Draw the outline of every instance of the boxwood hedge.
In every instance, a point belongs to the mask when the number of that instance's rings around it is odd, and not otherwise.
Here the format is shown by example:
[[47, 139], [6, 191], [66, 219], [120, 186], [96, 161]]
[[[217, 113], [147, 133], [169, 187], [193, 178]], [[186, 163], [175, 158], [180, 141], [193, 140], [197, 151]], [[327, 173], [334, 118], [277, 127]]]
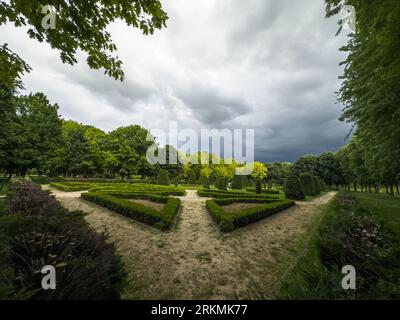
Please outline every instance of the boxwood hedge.
[[254, 194], [242, 192], [227, 191], [217, 190], [198, 190], [197, 194], [201, 197], [223, 198], [250, 198], [273, 199], [277, 199], [277, 197], [274, 197], [270, 195], [264, 194]]
[[[274, 201], [258, 207], [245, 209], [233, 213], [227, 212], [224, 209], [221, 205], [224, 205], [235, 202], [252, 202], [259, 199], [220, 199], [216, 200], [210, 200], [206, 201], [206, 207], [211, 216], [222, 232], [229, 232], [235, 229], [260, 220], [295, 205], [295, 202], [290, 200], [284, 200]], [[232, 200], [237, 200], [235, 201], [229, 202]]]
[[180, 200], [176, 198], [157, 196], [158, 195], [142, 194], [138, 194], [136, 198], [142, 199], [145, 198], [157, 202], [165, 203], [164, 207], [160, 212], [154, 209], [140, 204], [128, 201], [125, 197], [130, 198], [135, 198], [133, 194], [128, 195], [126, 194], [108, 194], [96, 192], [91, 192], [87, 193], [82, 193], [81, 197], [85, 200], [95, 203], [110, 210], [158, 228], [162, 230], [167, 230], [171, 228], [174, 222], [175, 217], [178, 212], [180, 205]]

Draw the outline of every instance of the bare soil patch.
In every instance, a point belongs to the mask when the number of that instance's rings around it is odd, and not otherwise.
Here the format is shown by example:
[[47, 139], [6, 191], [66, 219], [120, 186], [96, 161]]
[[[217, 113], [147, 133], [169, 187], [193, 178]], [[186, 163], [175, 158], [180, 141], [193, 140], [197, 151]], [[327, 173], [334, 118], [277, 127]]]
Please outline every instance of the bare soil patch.
[[222, 206], [225, 211], [227, 212], [234, 213], [240, 211], [244, 209], [252, 208], [261, 206], [264, 204], [250, 203], [233, 203], [228, 205]]
[[167, 233], [158, 232], [96, 205], [81, 200], [76, 192], [72, 194], [54, 190], [53, 192], [62, 203], [71, 210], [81, 210], [88, 213], [86, 219], [95, 229], [101, 232], [106, 231], [122, 257], [130, 282], [123, 294], [123, 298], [160, 299], [263, 299], [272, 297], [273, 291], [287, 269], [294, 263], [304, 247], [304, 236], [307, 226], [317, 218], [321, 208], [331, 200], [335, 193], [330, 192], [310, 202], [299, 202], [296, 206], [258, 222], [237, 230], [226, 237], [221, 237], [215, 232], [212, 222], [205, 207], [206, 198], [199, 198], [194, 190], [188, 190], [186, 197], [179, 197], [182, 201], [182, 209], [177, 227], [173, 232]]
[[148, 200], [144, 199], [129, 199], [130, 202], [136, 203], [149, 207], [158, 211], [161, 211], [164, 207], [165, 205], [163, 204]]

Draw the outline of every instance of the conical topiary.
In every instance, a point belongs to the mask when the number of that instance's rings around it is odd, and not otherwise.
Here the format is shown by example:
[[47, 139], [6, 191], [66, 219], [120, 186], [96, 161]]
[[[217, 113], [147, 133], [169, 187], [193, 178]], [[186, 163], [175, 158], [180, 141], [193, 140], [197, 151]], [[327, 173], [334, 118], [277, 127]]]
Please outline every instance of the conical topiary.
[[163, 169], [160, 169], [160, 170], [157, 177], [157, 183], [160, 185], [170, 185], [170, 181], [168, 171]]
[[291, 174], [287, 179], [285, 186], [285, 194], [286, 198], [294, 200], [304, 200], [305, 198], [298, 176]]

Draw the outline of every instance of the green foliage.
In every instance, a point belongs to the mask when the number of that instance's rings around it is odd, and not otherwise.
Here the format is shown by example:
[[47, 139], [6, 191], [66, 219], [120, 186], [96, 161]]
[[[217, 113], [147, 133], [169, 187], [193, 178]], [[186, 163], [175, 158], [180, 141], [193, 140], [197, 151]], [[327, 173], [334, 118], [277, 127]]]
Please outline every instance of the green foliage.
[[302, 187], [300, 183], [300, 181], [297, 175], [289, 175], [286, 182], [285, 187], [285, 194], [286, 198], [296, 200], [303, 200], [305, 199], [305, 195], [303, 192]]
[[[32, 232], [19, 235], [15, 237], [12, 246], [12, 263], [17, 279], [14, 285], [21, 294], [29, 294], [31, 299], [42, 300], [116, 299], [120, 298], [121, 285], [115, 285], [121, 282], [122, 276], [116, 269], [121, 262], [114, 256], [114, 248], [106, 242], [106, 238], [79, 225], [69, 225], [55, 233], [44, 233]], [[44, 265], [55, 265], [57, 286], [56, 290], [42, 290], [41, 282], [43, 275], [39, 272]]]
[[197, 180], [196, 173], [194, 172], [192, 172], [189, 177], [188, 183], [191, 185], [197, 185]]
[[13, 52], [9, 49], [7, 44], [3, 44], [0, 48], [0, 83], [10, 90], [23, 89], [23, 85], [21, 77], [24, 73], [28, 73], [31, 69], [17, 54]]
[[[345, 192], [340, 192], [334, 201], [322, 213], [323, 219], [315, 233], [313, 234], [305, 255], [301, 258], [295, 267], [284, 281], [277, 297], [289, 299], [398, 299], [400, 295], [398, 284], [400, 273], [399, 268], [393, 267], [399, 264], [400, 250], [400, 243], [397, 237], [385, 226], [392, 219], [382, 220], [380, 224], [377, 219], [382, 207], [373, 213], [363, 203], [358, 201], [352, 196]], [[341, 280], [343, 276], [340, 271], [344, 265], [353, 265], [357, 271], [357, 290], [343, 290], [341, 286]], [[382, 195], [365, 195], [364, 199], [368, 199], [372, 202], [372, 198], [382, 198]], [[387, 210], [393, 210], [383, 201], [382, 206]]]
[[[237, 228], [242, 227], [265, 218], [290, 207], [294, 205], [294, 201], [284, 200], [276, 201], [267, 203], [261, 206], [242, 210], [238, 212], [232, 213], [227, 212], [218, 204], [218, 200], [206, 200], [206, 207], [211, 216], [222, 232], [230, 232]], [[232, 199], [228, 201], [225, 199], [219, 202], [224, 205], [228, 203], [233, 203]], [[260, 199], [248, 199], [249, 201], [259, 203]], [[247, 202], [246, 199], [236, 199], [236, 202]]]
[[300, 179], [301, 188], [303, 192], [306, 196], [313, 196], [317, 195], [316, 184], [315, 186], [315, 181], [311, 175], [309, 174], [302, 174], [299, 179]]
[[222, 176], [218, 176], [216, 179], [214, 184], [217, 189], [220, 190], [227, 190], [227, 185], [226, 178]]
[[160, 169], [160, 170], [157, 177], [157, 183], [160, 185], [164, 185], [168, 186], [170, 185], [170, 181], [168, 171], [163, 169]]
[[[279, 194], [280, 192], [279, 190], [269, 189], [265, 190], [267, 189], [262, 189], [261, 192], [263, 194]], [[246, 191], [255, 193], [256, 192], [256, 188], [252, 187], [248, 188], [246, 188]]]
[[256, 194], [261, 194], [262, 192], [262, 184], [261, 180], [256, 180], [256, 186], [255, 191], [256, 189]]
[[[41, 14], [44, 3], [38, 0], [32, 0], [28, 2], [21, 0], [0, 3], [0, 24], [12, 23], [16, 27], [26, 27], [29, 37], [41, 42], [45, 41], [54, 49], [60, 51], [60, 57], [63, 63], [73, 64], [77, 63], [77, 50], [87, 53], [87, 63], [93, 69], [103, 68], [105, 73], [114, 78], [123, 80], [122, 61], [114, 54], [117, 50], [116, 45], [112, 42], [111, 35], [107, 30], [109, 25], [117, 20], [123, 20], [129, 27], [138, 28], [146, 35], [151, 34], [156, 30], [165, 27], [168, 16], [163, 10], [160, 1], [131, 1], [127, 0], [107, 1], [98, 1], [92, 0], [80, 2], [58, 1], [52, 3], [56, 12], [56, 28], [47, 30], [42, 27], [42, 20], [45, 16]], [[2, 68], [7, 66], [11, 63], [13, 72], [9, 75], [18, 80], [18, 76], [25, 68], [18, 58], [9, 59], [9, 64], [1, 65]]]
[[354, 183], [356, 189], [358, 184], [363, 189], [370, 188], [372, 184], [379, 190], [381, 182], [387, 187], [389, 193], [393, 194], [393, 185], [399, 186], [400, 158], [399, 140], [400, 141], [398, 102], [400, 95], [398, 88], [400, 81], [400, 62], [398, 51], [400, 40], [397, 26], [400, 19], [400, 2], [396, 0], [377, 1], [341, 0], [325, 0], [328, 18], [338, 14], [344, 5], [353, 5], [357, 11], [357, 17], [356, 30], [349, 35], [348, 43], [340, 50], [346, 53], [346, 60], [342, 63], [344, 67], [343, 81], [338, 96], [339, 102], [345, 105], [341, 120], [354, 123], [356, 130], [354, 137], [349, 145], [341, 154], [342, 164], [347, 180], [347, 184]]
[[[131, 202], [125, 199], [117, 197], [117, 195], [113, 195], [102, 193], [97, 193], [91, 192], [89, 193], [82, 193], [81, 196], [84, 200], [90, 201], [113, 211], [123, 215], [164, 230], [168, 230], [172, 227], [180, 206], [180, 200], [176, 198], [168, 198], [164, 208], [160, 211], [150, 208], [140, 204]], [[158, 198], [152, 198], [153, 201]]]
[[[42, 191], [39, 186], [32, 183], [24, 183], [11, 186], [9, 194], [9, 207], [0, 214], [0, 298], [5, 299], [112, 299], [119, 298], [119, 293], [123, 284], [124, 274], [121, 268], [121, 262], [112, 245], [108, 244], [105, 237], [96, 233], [88, 227], [81, 212], [70, 212], [64, 208], [52, 197], [46, 191]], [[57, 272], [57, 290], [41, 290], [41, 270], [43, 265], [55, 265]]]
[[227, 191], [221, 190], [198, 190], [197, 192], [200, 197], [224, 198], [250, 198], [271, 199], [277, 199], [277, 197], [272, 196], [268, 194], [258, 194], [242, 192]]
[[233, 179], [231, 184], [231, 188], [234, 189], [240, 190], [243, 189], [243, 176], [237, 175], [235, 175]]

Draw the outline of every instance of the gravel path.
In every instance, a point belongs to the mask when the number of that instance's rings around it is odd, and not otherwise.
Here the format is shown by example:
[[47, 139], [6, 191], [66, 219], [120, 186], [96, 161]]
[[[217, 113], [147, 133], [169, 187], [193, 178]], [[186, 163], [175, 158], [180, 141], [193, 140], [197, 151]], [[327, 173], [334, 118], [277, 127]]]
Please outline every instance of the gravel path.
[[282, 275], [295, 261], [304, 244], [304, 233], [308, 224], [316, 218], [321, 208], [331, 200], [335, 193], [330, 192], [310, 202], [300, 202], [294, 207], [259, 222], [240, 229], [225, 237], [221, 237], [215, 230], [205, 207], [206, 198], [198, 197], [196, 191], [188, 190], [186, 197], [181, 197], [182, 207], [177, 228], [168, 234], [160, 232], [98, 206], [79, 199], [80, 192], [69, 193], [52, 190], [58, 199], [71, 210], [81, 210], [88, 213], [86, 220], [98, 231], [106, 231], [110, 236], [110, 241], [114, 242], [123, 259], [130, 283], [123, 294], [123, 298], [160, 299], [259, 299], [270, 298]]

